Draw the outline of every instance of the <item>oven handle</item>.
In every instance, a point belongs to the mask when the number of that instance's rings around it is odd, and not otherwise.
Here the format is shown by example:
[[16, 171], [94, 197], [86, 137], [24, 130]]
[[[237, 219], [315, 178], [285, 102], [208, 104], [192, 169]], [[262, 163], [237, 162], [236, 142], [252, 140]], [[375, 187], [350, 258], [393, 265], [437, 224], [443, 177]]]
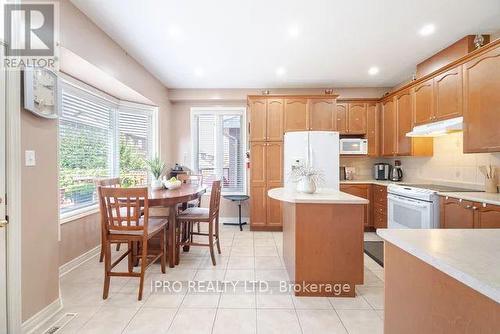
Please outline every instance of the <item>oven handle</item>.
[[426, 202], [426, 204], [422, 203], [422, 201], [415, 200], [395, 195], [390, 194], [387, 195], [388, 200], [394, 200], [392, 201], [403, 203], [421, 208], [427, 208], [429, 203]]

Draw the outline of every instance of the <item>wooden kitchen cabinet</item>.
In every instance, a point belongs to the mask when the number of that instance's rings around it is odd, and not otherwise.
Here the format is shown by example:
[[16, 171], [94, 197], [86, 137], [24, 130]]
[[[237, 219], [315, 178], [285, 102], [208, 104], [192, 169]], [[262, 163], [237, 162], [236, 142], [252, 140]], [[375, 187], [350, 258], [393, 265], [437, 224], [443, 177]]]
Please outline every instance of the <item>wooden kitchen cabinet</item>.
[[324, 131], [331, 131], [335, 130], [335, 99], [309, 99], [309, 130]]
[[500, 46], [497, 47], [487, 52], [468, 62], [463, 65], [463, 77], [464, 99], [463, 104], [464, 126], [464, 153], [485, 152], [500, 152], [500, 133], [499, 129], [500, 119]]
[[414, 110], [413, 119], [414, 125], [420, 125], [432, 122], [434, 117], [433, 85], [433, 78], [418, 84], [412, 88], [413, 101], [414, 105]]
[[348, 103], [337, 103], [336, 106], [336, 115], [335, 130], [339, 132], [341, 134], [347, 134], [347, 127], [348, 107]]
[[372, 192], [373, 205], [372, 208], [373, 223], [375, 228], [387, 228], [387, 187], [380, 185], [373, 185]]
[[285, 99], [285, 103], [284, 110], [285, 114], [284, 119], [284, 128], [285, 132], [296, 131], [306, 131], [309, 129], [308, 100], [307, 98], [294, 98], [292, 99]]
[[397, 155], [404, 156], [408, 156], [412, 154], [411, 145], [411, 138], [405, 135], [412, 130], [412, 103], [409, 89], [396, 95], [395, 99], [396, 115], [396, 145], [395, 150]]
[[394, 100], [392, 98], [382, 102], [381, 119], [382, 117], [382, 132], [381, 155], [386, 156], [392, 156], [396, 154], [395, 146], [396, 146], [395, 140], [396, 120], [396, 113], [394, 104]]
[[256, 98], [258, 99], [251, 98], [248, 102], [249, 109], [250, 129], [249, 139], [251, 142], [256, 141], [283, 141], [283, 99], [269, 98]]
[[347, 130], [348, 134], [366, 134], [367, 130], [366, 125], [367, 127], [367, 107], [366, 103], [349, 103], [348, 113]]
[[371, 209], [372, 185], [370, 184], [340, 184], [340, 190], [349, 194], [363, 198], [368, 199], [370, 203], [365, 205], [364, 216], [364, 226], [368, 229], [373, 226], [371, 215]]
[[462, 66], [457, 67], [449, 70], [435, 77], [434, 78], [434, 110], [433, 121], [437, 121], [455, 117], [462, 116], [462, 86], [463, 82], [462, 77]]
[[483, 203], [474, 203], [476, 213], [474, 225], [475, 228], [500, 228], [500, 206]]
[[377, 103], [367, 103], [367, 112], [366, 133], [366, 137], [368, 141], [368, 156], [373, 157], [379, 157], [379, 137], [380, 139], [379, 132], [379, 112]]
[[452, 198], [442, 197], [440, 204], [440, 224], [441, 228], [474, 228], [474, 212], [473, 208], [474, 204], [473, 202]]
[[[283, 142], [268, 142], [266, 149], [266, 159], [267, 191], [271, 189], [281, 187], [283, 183]], [[272, 199], [266, 195], [267, 201], [266, 225], [269, 226], [282, 227], [282, 202]]]

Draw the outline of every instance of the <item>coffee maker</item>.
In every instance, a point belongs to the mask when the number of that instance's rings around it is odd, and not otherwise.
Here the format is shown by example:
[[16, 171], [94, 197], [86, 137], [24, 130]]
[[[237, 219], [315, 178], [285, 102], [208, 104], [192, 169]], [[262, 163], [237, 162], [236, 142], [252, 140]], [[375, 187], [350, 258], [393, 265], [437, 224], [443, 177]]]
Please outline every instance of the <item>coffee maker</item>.
[[403, 177], [403, 173], [401, 167], [401, 161], [399, 160], [395, 160], [395, 165], [393, 169], [391, 170], [390, 175], [390, 180], [396, 182], [402, 181]]
[[389, 180], [390, 173], [392, 169], [391, 165], [387, 163], [377, 163], [375, 164], [374, 165], [374, 179], [377, 180]]

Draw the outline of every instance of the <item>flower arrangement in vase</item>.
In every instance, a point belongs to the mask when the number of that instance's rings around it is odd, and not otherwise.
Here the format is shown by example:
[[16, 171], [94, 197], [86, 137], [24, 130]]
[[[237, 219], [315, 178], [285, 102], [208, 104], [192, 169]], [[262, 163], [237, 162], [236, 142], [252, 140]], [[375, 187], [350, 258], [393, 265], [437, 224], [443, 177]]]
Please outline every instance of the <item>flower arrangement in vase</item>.
[[146, 160], [145, 161], [153, 177], [153, 179], [151, 183], [151, 187], [154, 189], [158, 189], [163, 187], [162, 181], [161, 180], [161, 176], [163, 173], [165, 169], [165, 163], [161, 161], [159, 157], [154, 157], [154, 158]]
[[290, 175], [293, 182], [297, 182], [297, 186], [296, 190], [299, 192], [312, 194], [316, 192], [318, 184], [324, 182], [323, 171], [315, 168], [311, 166], [301, 165], [293, 166]]

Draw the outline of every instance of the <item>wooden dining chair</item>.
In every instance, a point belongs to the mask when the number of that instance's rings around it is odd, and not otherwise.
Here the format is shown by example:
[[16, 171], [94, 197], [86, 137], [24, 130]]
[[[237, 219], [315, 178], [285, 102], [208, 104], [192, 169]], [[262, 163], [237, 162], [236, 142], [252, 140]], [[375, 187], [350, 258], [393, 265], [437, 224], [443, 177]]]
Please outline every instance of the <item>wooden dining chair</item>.
[[[193, 207], [187, 209], [178, 214], [177, 218], [181, 228], [185, 230], [184, 235], [188, 236], [183, 240], [177, 240], [180, 246], [208, 246], [209, 248], [213, 265], [216, 265], [214, 249], [214, 242], [217, 247], [218, 254], [221, 254], [219, 235], [219, 214], [221, 191], [221, 181], [219, 180], [212, 183], [209, 208]], [[208, 223], [208, 233], [194, 232], [193, 227], [196, 223]], [[193, 236], [208, 236], [208, 244], [196, 242], [194, 241]], [[182, 235], [183, 233], [178, 234]]]
[[[101, 225], [101, 248], [100, 253], [99, 262], [103, 262], [104, 257], [105, 253], [104, 248], [104, 241], [105, 225], [105, 215], [104, 217], [105, 209], [102, 202], [99, 200], [100, 215]], [[104, 179], [96, 179], [95, 181], [96, 187], [109, 187], [116, 188], [121, 187], [121, 182], [120, 178], [106, 178]], [[116, 243], [116, 251], [119, 251], [121, 243]]]
[[[111, 276], [140, 277], [138, 300], [142, 299], [145, 271], [150, 265], [160, 259], [162, 273], [165, 273], [166, 263], [166, 238], [167, 220], [151, 218], [149, 216], [148, 188], [121, 188], [99, 187], [99, 196], [104, 204], [106, 209], [105, 232], [104, 238], [105, 248], [105, 276], [103, 292], [103, 299], [107, 299], [109, 292], [110, 280]], [[128, 243], [128, 250], [121, 255], [112, 264], [111, 259], [111, 244], [117, 242]], [[148, 241], [157, 234], [160, 234], [160, 252], [157, 254], [148, 254]], [[128, 257], [128, 272], [117, 272], [111, 270], [126, 257]], [[136, 258], [140, 261], [140, 272], [133, 272], [133, 265]], [[140, 253], [134, 254], [134, 242], [139, 244]]]

